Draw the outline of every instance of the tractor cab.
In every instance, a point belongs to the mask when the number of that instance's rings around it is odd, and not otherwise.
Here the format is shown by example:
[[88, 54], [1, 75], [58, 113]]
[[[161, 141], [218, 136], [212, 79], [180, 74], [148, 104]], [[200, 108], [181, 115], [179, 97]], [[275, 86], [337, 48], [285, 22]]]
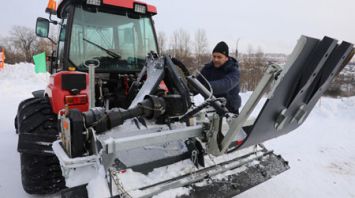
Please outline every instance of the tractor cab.
[[[60, 29], [57, 41], [51, 41], [57, 45], [57, 52], [52, 54], [50, 69], [51, 76], [53, 84], [49, 85], [46, 90], [46, 94], [49, 98], [53, 98], [52, 103], [53, 111], [57, 112], [67, 104], [62, 98], [71, 95], [78, 96], [83, 95], [76, 104], [69, 105], [69, 108], [78, 108], [84, 111], [88, 109], [87, 102], [87, 97], [90, 93], [90, 104], [92, 107], [97, 106], [116, 107], [127, 108], [137, 92], [135, 89], [131, 88], [145, 64], [148, 53], [159, 53], [155, 31], [152, 18], [157, 12], [154, 6], [131, 0], [64, 0], [60, 2], [57, 8], [55, 0], [49, 0], [48, 7], [45, 11], [49, 13], [49, 19], [41, 18], [37, 18], [36, 31], [37, 36], [52, 39], [48, 37], [50, 24], [59, 25]], [[88, 63], [95, 63], [95, 68], [93, 72], [89, 71]], [[52, 15], [56, 15], [60, 20], [60, 22], [52, 19]], [[89, 78], [86, 73], [96, 73]], [[93, 81], [89, 87], [89, 79]]]
[[[57, 41], [57, 57], [54, 62], [57, 71], [68, 70], [85, 71], [89, 70], [84, 66], [85, 61], [93, 59], [98, 60], [99, 65], [96, 69], [96, 73], [135, 73], [140, 71], [144, 65], [147, 54], [152, 51], [158, 53], [157, 41], [152, 19], [152, 16], [156, 14], [156, 7], [131, 0], [64, 0], [59, 2], [57, 10], [54, 1], [50, 0], [46, 11], [50, 13], [49, 19], [38, 18], [37, 22], [36, 31], [37, 35], [41, 37], [48, 37], [49, 25], [51, 23], [60, 25], [60, 30], [59, 37]], [[50, 18], [55, 13], [61, 22], [54, 21]]]

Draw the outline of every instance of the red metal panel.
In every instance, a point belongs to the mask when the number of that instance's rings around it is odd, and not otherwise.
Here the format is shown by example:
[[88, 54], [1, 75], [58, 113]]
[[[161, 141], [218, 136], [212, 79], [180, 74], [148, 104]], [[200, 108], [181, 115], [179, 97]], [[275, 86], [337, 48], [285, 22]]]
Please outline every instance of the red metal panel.
[[157, 10], [155, 6], [147, 4], [143, 2], [131, 0], [103, 0], [103, 4], [126, 8], [133, 9], [134, 2], [135, 3], [137, 3], [147, 5], [148, 12], [153, 13], [157, 13]]
[[121, 7], [133, 9], [133, 2], [135, 1], [131, 0], [103, 0], [103, 4], [111, 5]]
[[[67, 90], [63, 90], [62, 87], [62, 75], [67, 74], [85, 74], [86, 76], [86, 89], [82, 90], [81, 90], [79, 94], [89, 96], [89, 75], [86, 73], [74, 71], [64, 71], [53, 74], [50, 78], [50, 80], [49, 84], [46, 89], [46, 93], [49, 97], [53, 112], [57, 114], [59, 111], [65, 107], [65, 96], [67, 96], [71, 95], [69, 91]], [[87, 104], [73, 105], [69, 105], [70, 110], [71, 109], [75, 109], [74, 108], [79, 110], [82, 112], [88, 111], [89, 107], [89, 106], [88, 102]]]
[[152, 5], [148, 5], [148, 12], [155, 13], [156, 15], [157, 11], [157, 8], [156, 7]]

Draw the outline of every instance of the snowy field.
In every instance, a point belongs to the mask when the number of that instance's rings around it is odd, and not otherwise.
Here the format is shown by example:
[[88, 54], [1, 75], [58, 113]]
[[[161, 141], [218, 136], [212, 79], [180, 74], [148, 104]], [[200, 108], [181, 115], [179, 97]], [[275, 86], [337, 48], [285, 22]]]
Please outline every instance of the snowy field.
[[[277, 197], [300, 198], [306, 197], [347, 198], [355, 198], [355, 97], [338, 99], [323, 98], [318, 103], [306, 122], [294, 132], [265, 143], [268, 148], [283, 156], [290, 163], [291, 169], [256, 187], [237, 196], [239, 198], [259, 198]], [[0, 197], [18, 198], [25, 197], [58, 197], [58, 195], [50, 196], [30, 196], [23, 191], [21, 183], [19, 155], [17, 151], [17, 136], [13, 125], [18, 103], [24, 99], [30, 97], [32, 91], [44, 88], [48, 80], [48, 74], [34, 74], [32, 64], [19, 64], [17, 65], [6, 65], [4, 70], [0, 71], [0, 152]], [[158, 197], [172, 197], [168, 192]], [[242, 94], [242, 98], [246, 101], [248, 94]]]

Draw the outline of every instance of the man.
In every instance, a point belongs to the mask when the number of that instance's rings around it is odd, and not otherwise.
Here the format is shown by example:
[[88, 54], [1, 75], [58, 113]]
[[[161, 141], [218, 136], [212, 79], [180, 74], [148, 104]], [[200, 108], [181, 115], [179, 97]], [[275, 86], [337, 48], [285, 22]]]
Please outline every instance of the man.
[[240, 86], [240, 76], [239, 67], [237, 61], [233, 58], [229, 56], [229, 51], [228, 46], [225, 42], [221, 41], [216, 46], [213, 50], [212, 57], [212, 61], [206, 64], [201, 71], [201, 75], [197, 77], [204, 85], [205, 83], [203, 77], [207, 79], [213, 91], [214, 97], [222, 97], [226, 98], [227, 102], [226, 106], [229, 111], [233, 113], [239, 113], [239, 108], [241, 105], [241, 97], [239, 96]]

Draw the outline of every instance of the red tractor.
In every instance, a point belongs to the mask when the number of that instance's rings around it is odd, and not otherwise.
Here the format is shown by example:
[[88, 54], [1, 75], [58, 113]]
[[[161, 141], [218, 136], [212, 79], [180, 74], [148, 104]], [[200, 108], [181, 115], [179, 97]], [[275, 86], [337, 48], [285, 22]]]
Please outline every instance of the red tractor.
[[[57, 119], [59, 111], [64, 108], [77, 109], [84, 112], [89, 110], [89, 105], [98, 106], [127, 108], [136, 93], [131, 84], [136, 80], [138, 74], [143, 68], [147, 54], [151, 52], [159, 53], [152, 17], [158, 12], [154, 6], [131, 0], [63, 0], [58, 5], [58, 10], [55, 6], [55, 2], [50, 1], [48, 11], [52, 14], [56, 14], [61, 22], [41, 18], [37, 18], [36, 31], [37, 36], [47, 38], [49, 31], [50, 24], [54, 24], [60, 27], [60, 33], [57, 42], [57, 50], [52, 58], [50, 82], [46, 89], [33, 92], [33, 97], [20, 103], [15, 123], [16, 128], [19, 135], [18, 150], [21, 155], [21, 167], [22, 181], [25, 191], [31, 194], [44, 194], [56, 192], [65, 187], [65, 184], [58, 161], [52, 150], [51, 143], [59, 137]], [[90, 101], [88, 68], [84, 65], [86, 61], [94, 58], [101, 63], [95, 70], [95, 99]]]
[[[37, 19], [36, 34], [47, 39], [50, 24], [58, 25], [60, 29], [56, 53], [51, 57], [50, 82], [46, 89], [33, 92], [33, 97], [23, 101], [19, 105], [15, 123], [16, 130], [19, 136], [18, 149], [21, 156], [21, 171], [23, 187], [29, 194], [43, 194], [54, 193], [69, 187], [61, 192], [63, 197], [84, 197], [89, 196], [86, 190], [97, 176], [102, 176], [100, 170], [104, 170], [104, 184], [90, 186], [105, 186], [99, 192], [105, 191], [105, 197], [149, 197], [173, 188], [188, 187], [190, 197], [231, 197], [259, 184], [288, 169], [288, 163], [280, 157], [260, 144], [265, 141], [291, 132], [303, 123], [336, 74], [347, 64], [354, 54], [353, 44], [325, 37], [321, 40], [305, 36], [301, 37], [285, 65], [270, 65], [251, 96], [238, 114], [228, 112], [225, 99], [215, 97], [208, 81], [201, 82], [194, 76], [190, 76], [184, 64], [167, 56], [160, 55], [152, 18], [157, 12], [155, 7], [144, 3], [131, 0], [64, 0], [59, 3], [57, 11], [52, 0], [49, 5], [50, 20], [42, 18]], [[133, 171], [143, 175], [156, 168], [165, 167], [159, 170], [170, 170], [168, 166], [180, 163], [184, 161], [183, 168], [173, 174], [161, 174], [161, 181], [152, 180], [134, 188], [127, 186], [121, 182], [125, 175]], [[251, 114], [259, 103], [263, 105], [255, 118]], [[194, 96], [198, 93], [205, 99], [199, 105]], [[60, 22], [51, 19], [51, 14], [56, 14]], [[260, 103], [263, 96], [267, 97], [265, 103]]]

